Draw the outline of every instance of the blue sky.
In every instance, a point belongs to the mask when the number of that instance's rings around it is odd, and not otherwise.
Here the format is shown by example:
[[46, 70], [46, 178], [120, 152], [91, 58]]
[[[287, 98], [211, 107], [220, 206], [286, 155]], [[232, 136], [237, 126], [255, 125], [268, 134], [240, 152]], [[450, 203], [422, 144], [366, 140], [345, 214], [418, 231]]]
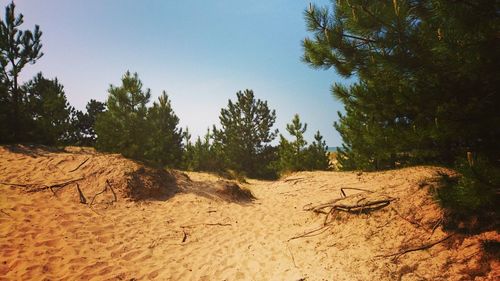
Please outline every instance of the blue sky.
[[[256, 97], [268, 101], [270, 107], [276, 109], [277, 117], [276, 127], [287, 136], [285, 127], [297, 112], [308, 125], [307, 138], [310, 142], [315, 131], [320, 130], [329, 146], [338, 146], [341, 142], [340, 137], [332, 126], [342, 105], [331, 96], [330, 87], [333, 82], [347, 83], [331, 69], [327, 71], [312, 69], [301, 61], [302, 52], [301, 41], [307, 34], [303, 12], [310, 2], [297, 0], [249, 1], [224, 0], [218, 1], [188, 0], [178, 1], [82, 0], [49, 0], [40, 1], [17, 0], [16, 11], [24, 14], [25, 22], [23, 29], [33, 29], [34, 24], [41, 25], [44, 56], [40, 61], [24, 70], [21, 77], [25, 81], [41, 70], [47, 78], [57, 77], [64, 86], [69, 102], [78, 109], [83, 109], [89, 99], [105, 101], [110, 84], [119, 85], [121, 76], [128, 70], [138, 73], [145, 87], [152, 89], [153, 101], [166, 89], [182, 127], [188, 126], [194, 137], [206, 132], [207, 127], [217, 123], [220, 109], [226, 106], [228, 99], [235, 99], [237, 90], [253, 89]], [[320, 5], [328, 5], [329, 1], [312, 1]], [[3, 8], [10, 2], [1, 0]]]

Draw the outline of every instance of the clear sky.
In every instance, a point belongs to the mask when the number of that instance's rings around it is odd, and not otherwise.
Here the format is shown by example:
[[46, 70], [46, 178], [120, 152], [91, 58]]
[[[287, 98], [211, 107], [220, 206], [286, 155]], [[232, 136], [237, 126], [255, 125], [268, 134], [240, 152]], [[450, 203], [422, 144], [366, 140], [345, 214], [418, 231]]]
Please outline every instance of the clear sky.
[[[330, 87], [333, 82], [347, 83], [331, 69], [327, 71], [312, 69], [301, 61], [302, 52], [301, 41], [307, 35], [303, 13], [310, 2], [301, 0], [268, 0], [254, 1], [220, 0], [157, 0], [132, 1], [128, 0], [16, 0], [16, 12], [24, 14], [25, 22], [22, 29], [33, 29], [35, 23], [41, 26], [44, 57], [35, 64], [28, 67], [21, 76], [25, 81], [41, 70], [49, 78], [57, 77], [64, 86], [69, 102], [78, 109], [83, 109], [89, 99], [105, 101], [110, 84], [119, 85], [121, 76], [128, 70], [138, 73], [145, 87], [150, 88], [154, 100], [166, 89], [182, 127], [188, 126], [194, 137], [206, 132], [207, 127], [217, 123], [220, 109], [226, 106], [229, 98], [235, 100], [237, 90], [253, 89], [256, 97], [268, 101], [270, 107], [276, 109], [277, 119], [276, 126], [282, 134], [295, 113], [299, 114], [303, 122], [309, 123], [306, 137], [310, 142], [315, 131], [320, 130], [329, 146], [339, 146], [342, 140], [332, 126], [342, 105], [331, 96]], [[315, 0], [315, 4], [326, 5], [331, 1]], [[11, 1], [0, 0], [3, 8]]]

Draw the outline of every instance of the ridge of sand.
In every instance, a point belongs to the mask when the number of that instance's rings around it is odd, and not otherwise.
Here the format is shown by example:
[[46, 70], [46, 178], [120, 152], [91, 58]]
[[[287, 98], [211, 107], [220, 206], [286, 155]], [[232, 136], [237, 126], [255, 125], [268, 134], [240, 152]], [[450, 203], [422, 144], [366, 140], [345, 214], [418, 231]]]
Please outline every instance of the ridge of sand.
[[[468, 236], [455, 236], [426, 250], [408, 253], [395, 260], [376, 256], [398, 252], [402, 248], [422, 245], [448, 236], [440, 226], [431, 231], [443, 214], [429, 194], [429, 186], [422, 186], [423, 180], [431, 183], [438, 171], [449, 172], [440, 168], [418, 167], [374, 173], [326, 172], [300, 172], [274, 182], [249, 180], [243, 187], [251, 191], [257, 200], [233, 203], [223, 190], [230, 184], [213, 175], [202, 173], [167, 172], [145, 167], [140, 164], [117, 155], [97, 153], [91, 149], [71, 148], [60, 151], [43, 148], [17, 147], [0, 147], [0, 182], [48, 185], [82, 177], [78, 184], [88, 201], [105, 187], [108, 179], [117, 195], [117, 202], [109, 190], [96, 197], [91, 210], [89, 203], [80, 205], [75, 183], [58, 189], [55, 195], [48, 189], [37, 192], [27, 192], [31, 188], [0, 185], [0, 280], [498, 280], [500, 269], [498, 256], [491, 258], [498, 249], [500, 235], [494, 231]], [[368, 214], [340, 214], [326, 231], [313, 237], [289, 240], [322, 224], [324, 216], [302, 210], [304, 205], [324, 203], [339, 197], [340, 187], [356, 187], [384, 193], [399, 199], [386, 207]], [[87, 162], [70, 173], [88, 158]]]

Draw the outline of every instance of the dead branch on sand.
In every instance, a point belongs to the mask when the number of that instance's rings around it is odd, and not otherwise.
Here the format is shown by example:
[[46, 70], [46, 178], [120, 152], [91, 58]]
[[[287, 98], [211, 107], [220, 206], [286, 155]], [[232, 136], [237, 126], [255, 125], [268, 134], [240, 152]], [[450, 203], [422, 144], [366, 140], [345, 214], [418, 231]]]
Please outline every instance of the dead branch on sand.
[[86, 199], [83, 193], [80, 188], [78, 183], [76, 183], [76, 185], [77, 191], [79, 195], [80, 203], [85, 204], [87, 203]]
[[75, 168], [69, 171], [69, 172], [73, 172], [77, 170], [89, 160], [91, 158], [88, 158], [82, 162]]
[[0, 209], [0, 212], [11, 218], [13, 217], [2, 209]]
[[394, 262], [395, 261], [404, 254], [416, 251], [425, 250], [430, 248], [434, 246], [447, 240], [455, 234], [451, 234], [437, 241], [426, 244], [416, 247], [411, 247], [400, 251], [396, 253], [385, 255], [379, 255], [375, 257], [393, 257]]
[[297, 184], [299, 182], [304, 180], [306, 178], [302, 177], [298, 177], [300, 178], [293, 178], [285, 179], [284, 182], [292, 182], [293, 185]]
[[55, 191], [52, 189], [57, 188], [62, 188], [70, 184], [75, 183], [85, 178], [81, 177], [80, 178], [74, 179], [64, 182], [50, 185], [40, 184], [32, 184], [30, 183], [26, 184], [14, 183], [0, 182], [0, 184], [13, 186], [31, 188], [26, 192], [36, 192], [45, 190], [50, 189], [54, 195], [56, 195]]
[[[377, 210], [391, 204], [389, 203], [398, 199], [393, 197], [392, 197], [369, 190], [357, 188], [341, 188], [341, 198], [336, 199], [326, 203], [312, 206], [312, 204], [308, 204], [303, 207], [303, 210], [318, 213], [326, 214], [322, 226], [297, 236], [290, 238], [289, 241], [295, 239], [314, 236], [318, 235], [327, 230], [332, 222], [335, 221], [336, 216], [330, 219], [333, 215], [337, 215], [341, 211], [343, 212], [359, 214], [364, 212], [365, 213]], [[351, 195], [346, 195], [345, 190], [354, 190], [363, 191], [363, 192]]]
[[419, 222], [413, 219], [408, 218], [399, 213], [397, 209], [393, 208], [391, 208], [399, 217], [411, 224], [416, 226], [417, 228], [421, 228], [423, 230], [428, 233], [431, 233], [428, 229]]
[[109, 188], [113, 194], [114, 200], [111, 202], [115, 202], [117, 201], [117, 197], [116, 194], [113, 189], [107, 178], [106, 180], [106, 184], [104, 188], [101, 192], [96, 193], [92, 199], [89, 205], [89, 209], [91, 207], [96, 197], [101, 194], [107, 191], [109, 186]]
[[207, 226], [230, 226], [233, 224], [227, 223], [196, 223], [198, 224], [185, 225], [179, 226], [182, 228], [191, 228], [193, 227], [202, 225]]

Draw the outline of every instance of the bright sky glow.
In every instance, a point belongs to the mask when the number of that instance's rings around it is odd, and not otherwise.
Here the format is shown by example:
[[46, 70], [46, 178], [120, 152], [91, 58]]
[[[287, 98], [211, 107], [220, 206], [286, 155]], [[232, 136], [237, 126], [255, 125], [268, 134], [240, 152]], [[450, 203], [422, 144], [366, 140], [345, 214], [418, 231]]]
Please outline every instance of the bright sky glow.
[[[41, 25], [44, 56], [40, 61], [24, 70], [21, 78], [25, 81], [40, 71], [48, 78], [57, 77], [64, 86], [69, 102], [78, 109], [83, 109], [89, 99], [105, 101], [109, 84], [118, 85], [125, 71], [138, 72], [144, 86], [152, 90], [153, 101], [166, 89], [182, 127], [188, 126], [193, 136], [203, 135], [208, 127], [218, 123], [218, 116], [221, 108], [226, 106], [229, 98], [235, 100], [237, 90], [253, 89], [256, 97], [267, 101], [277, 113], [276, 127], [287, 136], [285, 127], [297, 112], [308, 125], [306, 137], [310, 142], [315, 131], [320, 130], [329, 146], [339, 146], [342, 141], [332, 125], [342, 105], [331, 96], [330, 87], [333, 82], [348, 83], [338, 76], [333, 69], [327, 71], [315, 70], [301, 62], [302, 51], [301, 40], [307, 36], [303, 11], [307, 8], [309, 1], [272, 0], [252, 1], [221, 0], [143, 1], [116, 0], [17, 0], [15, 12], [24, 14], [25, 22], [22, 29], [33, 29], [35, 24]], [[313, 1], [320, 5], [328, 5], [330, 1]], [[1, 0], [2, 9], [11, 1]]]

